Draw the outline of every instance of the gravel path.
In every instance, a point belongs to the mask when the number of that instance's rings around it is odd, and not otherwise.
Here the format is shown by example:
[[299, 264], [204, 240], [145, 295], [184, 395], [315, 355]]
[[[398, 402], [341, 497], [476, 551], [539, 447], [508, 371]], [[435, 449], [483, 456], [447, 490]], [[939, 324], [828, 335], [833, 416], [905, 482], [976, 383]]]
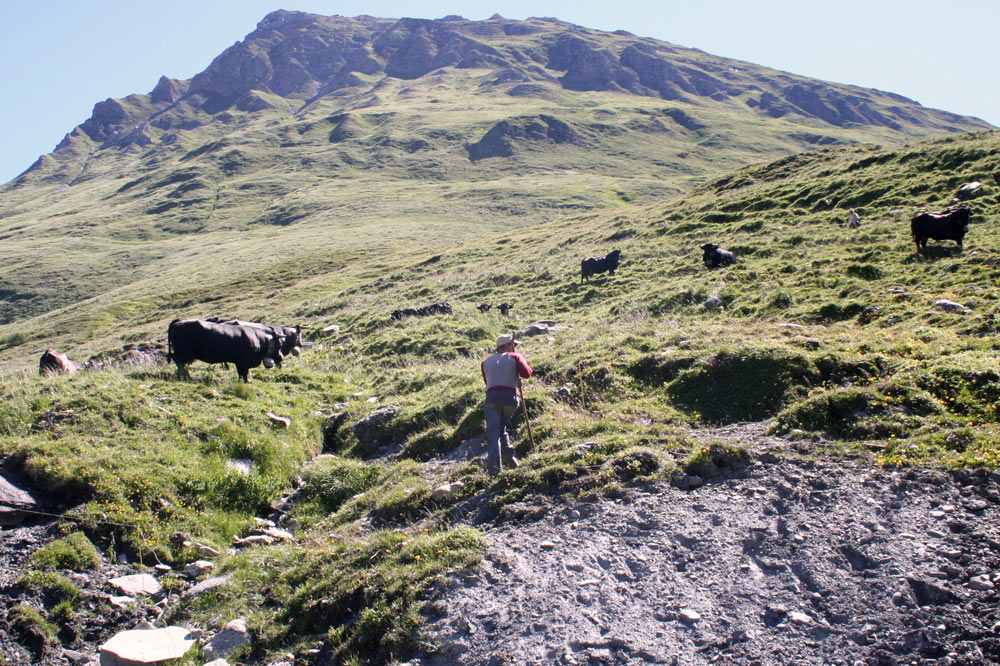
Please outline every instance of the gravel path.
[[1000, 587], [1000, 476], [993, 474], [879, 470], [859, 461], [808, 462], [762, 454], [735, 478], [719, 479], [687, 492], [664, 485], [626, 499], [562, 508], [532, 523], [513, 522], [487, 528], [489, 551], [476, 572], [448, 588], [426, 640], [443, 644], [443, 652], [415, 661], [426, 666], [504, 664], [873, 664], [1000, 664], [1000, 612], [995, 584]]

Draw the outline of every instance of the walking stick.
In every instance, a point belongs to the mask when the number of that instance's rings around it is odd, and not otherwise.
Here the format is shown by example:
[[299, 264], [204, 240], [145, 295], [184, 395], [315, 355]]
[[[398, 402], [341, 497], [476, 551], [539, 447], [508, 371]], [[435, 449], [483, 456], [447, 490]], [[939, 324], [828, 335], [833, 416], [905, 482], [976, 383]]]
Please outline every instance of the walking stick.
[[536, 448], [531, 428], [529, 416], [527, 410], [527, 406], [520, 375], [517, 379], [518, 383], [518, 388], [521, 395], [521, 401], [522, 409], [532, 451]]

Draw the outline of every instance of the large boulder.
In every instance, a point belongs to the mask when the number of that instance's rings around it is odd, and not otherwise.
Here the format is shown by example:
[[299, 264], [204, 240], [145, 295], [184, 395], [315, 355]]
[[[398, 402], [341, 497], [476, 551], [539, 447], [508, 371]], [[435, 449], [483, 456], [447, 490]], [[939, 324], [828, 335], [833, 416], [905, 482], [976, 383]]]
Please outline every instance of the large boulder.
[[30, 511], [38, 509], [38, 503], [32, 495], [27, 491], [14, 484], [0, 474], [0, 526], [14, 527], [21, 524]]
[[379, 437], [383, 425], [394, 418], [399, 412], [399, 406], [391, 405], [379, 409], [357, 422], [353, 427], [353, 431], [358, 441], [364, 444], [369, 444], [375, 442]]

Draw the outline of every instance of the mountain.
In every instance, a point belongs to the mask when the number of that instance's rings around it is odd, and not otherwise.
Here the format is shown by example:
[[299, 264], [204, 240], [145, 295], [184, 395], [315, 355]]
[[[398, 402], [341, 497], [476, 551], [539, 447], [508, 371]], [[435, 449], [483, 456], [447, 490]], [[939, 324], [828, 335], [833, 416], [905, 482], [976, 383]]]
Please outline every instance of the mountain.
[[0, 190], [0, 230], [8, 259], [0, 270], [0, 323], [14, 323], [119, 290], [113, 301], [131, 300], [130, 317], [148, 309], [138, 296], [180, 306], [251, 283], [263, 284], [277, 276], [287, 285], [371, 252], [373, 256], [404, 250], [431, 237], [438, 246], [579, 212], [664, 198], [740, 166], [812, 148], [862, 141], [894, 145], [929, 136], [987, 128], [983, 121], [929, 109], [891, 93], [817, 81], [624, 33], [603, 33], [551, 19], [469, 21], [456, 16], [437, 20], [326, 17], [278, 10], [191, 80], [161, 79], [150, 93], [105, 100], [50, 153]]

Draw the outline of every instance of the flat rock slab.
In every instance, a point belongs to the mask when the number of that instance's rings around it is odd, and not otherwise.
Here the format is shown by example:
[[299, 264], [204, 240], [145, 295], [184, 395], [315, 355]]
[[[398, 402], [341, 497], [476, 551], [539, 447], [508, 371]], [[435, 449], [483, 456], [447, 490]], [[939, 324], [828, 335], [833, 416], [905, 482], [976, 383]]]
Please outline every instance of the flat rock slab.
[[174, 626], [161, 629], [145, 629], [129, 630], [118, 633], [100, 647], [100, 666], [136, 666], [159, 663], [183, 657], [197, 642], [188, 628]]
[[0, 526], [7, 526], [12, 527], [20, 525], [26, 516], [25, 510], [37, 510], [39, 507], [38, 503], [30, 493], [12, 483], [0, 474]]
[[140, 595], [153, 596], [159, 593], [163, 589], [156, 578], [149, 574], [135, 574], [126, 576], [115, 578], [108, 581], [110, 585], [121, 591], [124, 595], [133, 596]]

